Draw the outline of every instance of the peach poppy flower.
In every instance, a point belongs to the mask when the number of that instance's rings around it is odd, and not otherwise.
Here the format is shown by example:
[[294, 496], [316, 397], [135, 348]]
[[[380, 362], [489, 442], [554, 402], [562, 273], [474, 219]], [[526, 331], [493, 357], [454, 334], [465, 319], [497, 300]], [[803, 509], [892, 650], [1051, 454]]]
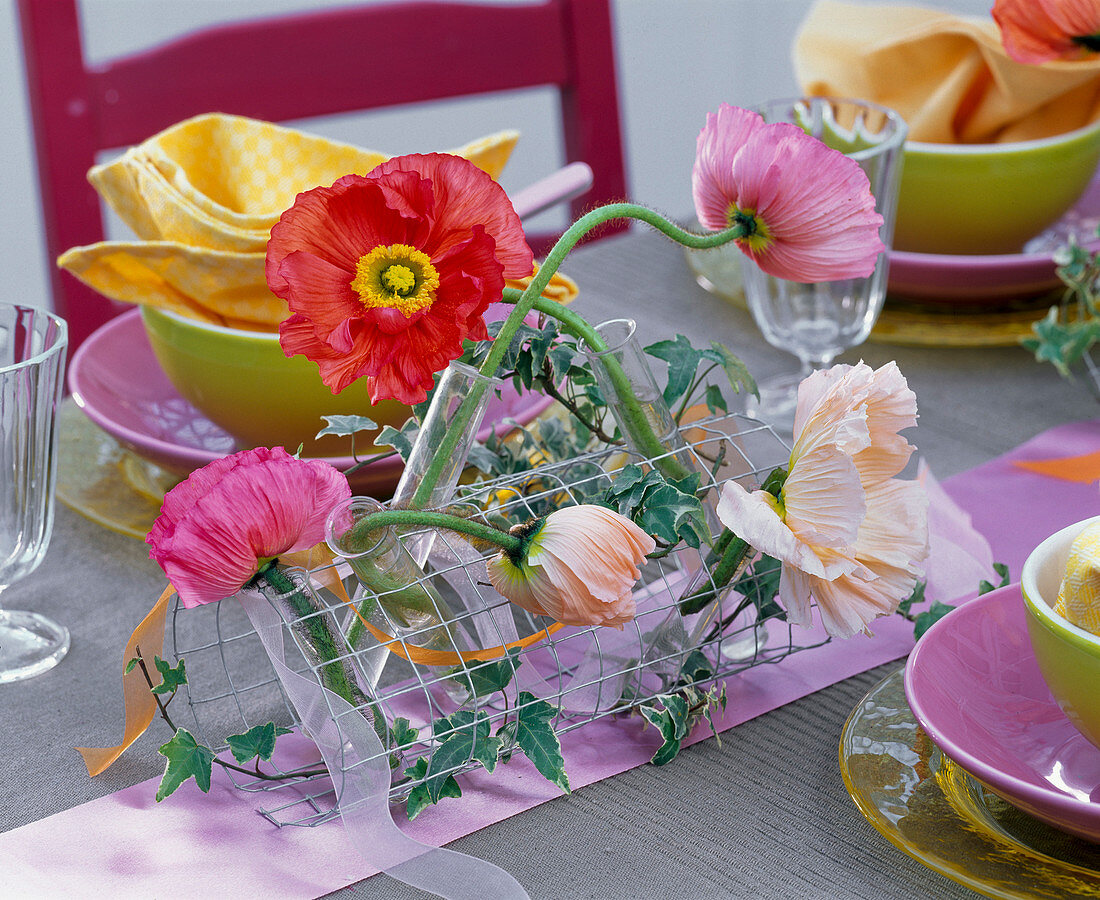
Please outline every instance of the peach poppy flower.
[[489, 581], [505, 598], [534, 614], [547, 616], [568, 625], [604, 625], [620, 628], [634, 618], [636, 610], [632, 590], [639, 577], [639, 566], [655, 547], [653, 538], [627, 518], [611, 510], [596, 505], [580, 505], [556, 510], [544, 519], [512, 528], [512, 532], [526, 538], [523, 559], [513, 560], [503, 551], [488, 562]]
[[151, 556], [164, 570], [186, 608], [219, 601], [238, 592], [265, 563], [285, 553], [309, 549], [324, 539], [327, 513], [352, 494], [345, 475], [322, 460], [297, 459], [281, 448], [260, 447], [221, 458], [196, 471], [166, 494], [160, 514], [146, 537]]
[[928, 550], [926, 493], [918, 482], [896, 479], [914, 449], [898, 431], [916, 424], [916, 399], [894, 362], [874, 371], [864, 364], [835, 367], [812, 374], [800, 385], [794, 432], [796, 437], [787, 476], [778, 498], [762, 490], [750, 493], [732, 481], [724, 486], [716, 511], [723, 524], [757, 549], [784, 562], [779, 595], [793, 624], [808, 626], [811, 621], [811, 598], [816, 601], [826, 632], [835, 637], [850, 637], [878, 616], [890, 613], [911, 593]]
[[1100, 51], [1100, 0], [996, 0], [992, 9], [992, 16], [999, 26], [1005, 50], [1012, 59], [1025, 64], [1040, 64], [1054, 60], [1071, 60], [1083, 58]]
[[716, 114], [711, 112], [698, 138], [693, 174], [693, 194], [697, 216], [704, 227], [718, 232], [738, 223], [747, 226], [748, 234], [735, 242], [768, 274], [793, 281], [812, 282], [870, 276], [880, 254], [885, 248], [878, 234], [884, 219], [876, 212], [868, 178], [857, 163], [789, 123], [767, 123], [756, 113], [723, 103]]
[[463, 341], [488, 338], [483, 315], [490, 304], [501, 299], [505, 279], [530, 276], [534, 261], [518, 217], [503, 189], [472, 162], [445, 153], [395, 157], [363, 176], [349, 174], [332, 185], [301, 193], [272, 229], [266, 257], [266, 277], [271, 291], [286, 300], [293, 315], [280, 325], [280, 343], [287, 356], [304, 355], [318, 364], [322, 380], [335, 394], [362, 376], [368, 379], [372, 401], [395, 399], [407, 404], [423, 401], [436, 373], [461, 354]]

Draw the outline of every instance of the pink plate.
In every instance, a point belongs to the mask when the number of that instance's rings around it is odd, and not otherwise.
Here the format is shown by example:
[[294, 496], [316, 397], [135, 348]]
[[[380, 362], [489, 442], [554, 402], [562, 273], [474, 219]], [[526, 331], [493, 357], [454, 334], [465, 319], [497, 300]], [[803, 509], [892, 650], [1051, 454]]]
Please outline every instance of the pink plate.
[[1021, 592], [1018, 583], [976, 598], [937, 622], [921, 639], [910, 656], [905, 671], [905, 694], [916, 720], [943, 753], [996, 794], [1040, 820], [1093, 841], [1100, 841], [1100, 751], [1085, 739], [1061, 712], [1040, 674], [1027, 633]]
[[1055, 290], [1060, 284], [1052, 257], [1054, 249], [1066, 243], [1070, 233], [1075, 233], [1079, 243], [1094, 250], [1100, 247], [1095, 230], [1100, 216], [1100, 177], [1093, 183], [1071, 211], [1052, 227], [1029, 243], [1021, 253], [1000, 255], [944, 255], [891, 251], [887, 286], [891, 297], [918, 299], [925, 302], [987, 304], [1018, 298], [1034, 297]]
[[[111, 320], [86, 339], [69, 364], [68, 383], [75, 402], [93, 422], [135, 454], [182, 475], [238, 449], [233, 438], [191, 406], [177, 392], [159, 366], [148, 341], [138, 310], [131, 310]], [[502, 388], [501, 397], [491, 399], [485, 419], [502, 430], [510, 426], [504, 423], [508, 418], [525, 425], [550, 406], [550, 398], [534, 394], [518, 395], [509, 383]], [[385, 496], [391, 494], [403, 469], [400, 459], [395, 456], [359, 469], [351, 478], [354, 490]], [[327, 461], [344, 471], [355, 463], [351, 457], [333, 457]], [[486, 426], [478, 438], [487, 438], [491, 426]]]

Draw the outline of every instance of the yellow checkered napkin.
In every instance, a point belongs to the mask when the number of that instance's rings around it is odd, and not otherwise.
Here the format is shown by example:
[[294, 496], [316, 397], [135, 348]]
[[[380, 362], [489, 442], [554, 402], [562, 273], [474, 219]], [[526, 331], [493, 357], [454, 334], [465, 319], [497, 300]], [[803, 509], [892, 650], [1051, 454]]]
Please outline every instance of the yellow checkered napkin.
[[1055, 610], [1072, 623], [1094, 634], [1100, 634], [1100, 521], [1087, 527], [1072, 543], [1065, 576], [1061, 586]]
[[[330, 183], [350, 173], [366, 174], [389, 156], [273, 124], [237, 116], [210, 114], [183, 121], [126, 152], [119, 160], [91, 169], [88, 178], [100, 194], [141, 240], [134, 242], [106, 242], [68, 250], [57, 263], [101, 293], [116, 300], [160, 306], [222, 324], [252, 323], [252, 327], [271, 328], [289, 313], [283, 303], [268, 292], [264, 275], [264, 253], [271, 228], [300, 192]], [[504, 130], [448, 152], [467, 158], [497, 179], [518, 139], [518, 132]]]

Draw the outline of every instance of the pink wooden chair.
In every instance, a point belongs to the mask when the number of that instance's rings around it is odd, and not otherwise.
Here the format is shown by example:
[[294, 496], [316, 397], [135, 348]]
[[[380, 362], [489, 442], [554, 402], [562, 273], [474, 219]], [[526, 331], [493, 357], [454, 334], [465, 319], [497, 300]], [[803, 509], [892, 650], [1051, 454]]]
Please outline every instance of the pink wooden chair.
[[[514, 5], [428, 2], [376, 4], [248, 21], [204, 29], [138, 53], [92, 65], [84, 61], [76, 0], [18, 0], [48, 252], [52, 262], [64, 249], [104, 239], [100, 200], [85, 178], [98, 150], [134, 145], [172, 124], [196, 114], [217, 111], [273, 121], [283, 121], [446, 98], [546, 85], [558, 87], [566, 162], [584, 161], [593, 169], [593, 188], [573, 206], [574, 215], [591, 205], [622, 199], [626, 193], [609, 0], [552, 0]], [[53, 266], [52, 287], [55, 309], [69, 321], [72, 349], [121, 308]]]

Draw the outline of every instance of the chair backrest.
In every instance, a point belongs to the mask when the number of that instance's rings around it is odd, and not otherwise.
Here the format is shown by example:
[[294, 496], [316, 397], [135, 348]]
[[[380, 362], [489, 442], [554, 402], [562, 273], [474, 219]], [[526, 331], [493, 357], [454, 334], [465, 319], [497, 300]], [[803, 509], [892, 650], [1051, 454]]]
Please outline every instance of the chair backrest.
[[[622, 199], [626, 192], [609, 0], [548, 0], [532, 4], [421, 2], [374, 4], [261, 19], [203, 29], [142, 52], [91, 65], [84, 61], [76, 0], [18, 0], [48, 252], [51, 261], [67, 248], [104, 239], [100, 200], [85, 179], [98, 151], [132, 145], [187, 117], [215, 111], [278, 122], [432, 100], [546, 85], [559, 89], [565, 162], [584, 161], [593, 169], [593, 188], [574, 204], [574, 216], [590, 205]], [[73, 348], [121, 308], [51, 265], [54, 306], [69, 322]]]

